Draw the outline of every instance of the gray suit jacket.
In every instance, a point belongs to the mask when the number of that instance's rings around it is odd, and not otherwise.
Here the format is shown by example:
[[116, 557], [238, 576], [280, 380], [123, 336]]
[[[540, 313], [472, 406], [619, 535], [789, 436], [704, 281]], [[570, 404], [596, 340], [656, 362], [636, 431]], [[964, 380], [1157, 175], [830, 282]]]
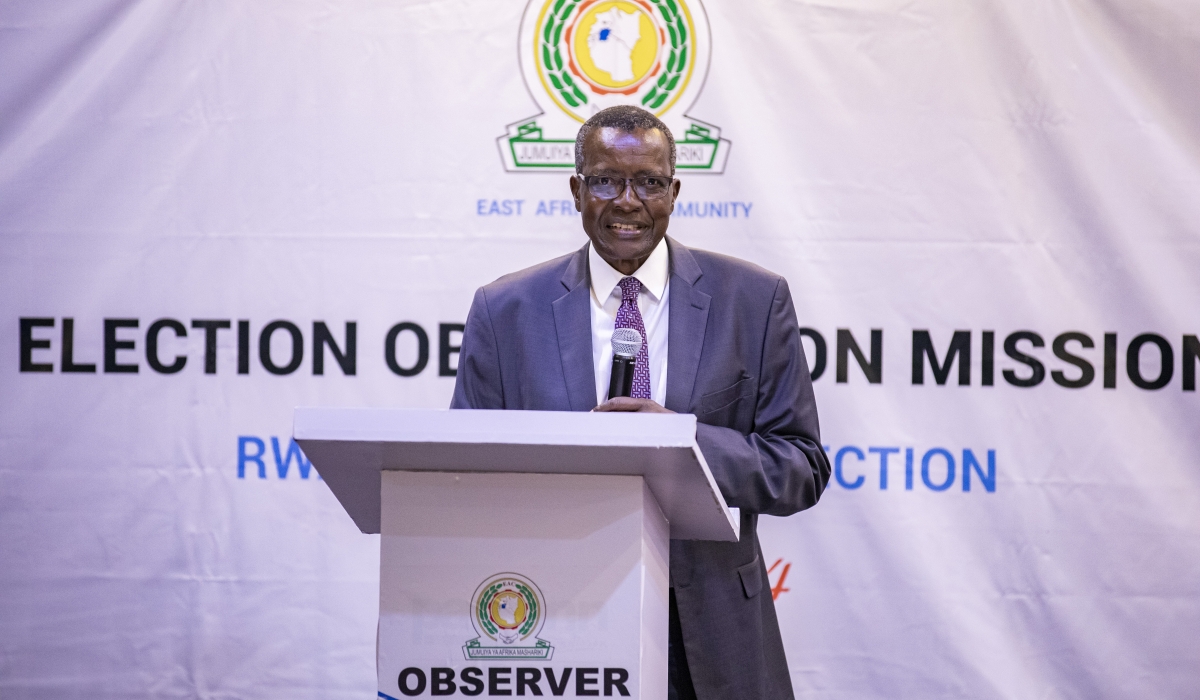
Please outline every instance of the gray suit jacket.
[[[698, 416], [697, 441], [728, 504], [742, 509], [741, 541], [733, 543], [672, 540], [670, 567], [691, 674], [700, 700], [775, 700], [794, 697], [756, 528], [758, 514], [788, 515], [815, 505], [827, 482], [831, 469], [821, 446], [814, 396], [788, 286], [783, 278], [744, 261], [683, 246], [668, 237], [670, 260], [669, 330], [666, 408]], [[452, 408], [589, 411], [596, 403], [590, 316], [590, 288], [586, 246], [579, 251], [504, 277], [476, 291], [463, 336]]]

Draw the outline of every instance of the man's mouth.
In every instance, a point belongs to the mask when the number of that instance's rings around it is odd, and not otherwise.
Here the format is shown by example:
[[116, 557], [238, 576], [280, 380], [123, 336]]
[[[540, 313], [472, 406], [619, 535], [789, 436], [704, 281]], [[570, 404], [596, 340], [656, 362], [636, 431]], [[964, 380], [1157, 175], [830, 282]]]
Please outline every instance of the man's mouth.
[[648, 226], [644, 224], [624, 223], [610, 223], [608, 226], [609, 229], [618, 234], [635, 234], [644, 231]]

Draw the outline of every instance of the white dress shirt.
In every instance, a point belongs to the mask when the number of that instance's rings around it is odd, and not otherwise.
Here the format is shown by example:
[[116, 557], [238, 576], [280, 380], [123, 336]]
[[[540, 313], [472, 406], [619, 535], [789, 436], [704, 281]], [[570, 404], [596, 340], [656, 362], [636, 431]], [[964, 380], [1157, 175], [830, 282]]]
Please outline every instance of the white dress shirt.
[[[668, 299], [669, 257], [665, 237], [633, 276], [642, 283], [638, 304], [647, 335], [651, 398], [660, 405], [665, 403], [667, 366], [669, 309]], [[593, 355], [598, 403], [603, 403], [607, 399], [611, 375], [612, 352], [611, 339], [623, 294], [618, 284], [624, 275], [612, 267], [589, 246], [588, 257], [591, 285], [591, 319]]]

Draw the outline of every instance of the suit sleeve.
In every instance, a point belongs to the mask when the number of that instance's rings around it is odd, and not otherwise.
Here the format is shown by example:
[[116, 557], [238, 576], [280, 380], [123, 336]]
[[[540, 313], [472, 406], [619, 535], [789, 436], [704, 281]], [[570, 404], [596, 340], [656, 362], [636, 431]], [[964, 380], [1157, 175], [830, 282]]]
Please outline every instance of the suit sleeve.
[[829, 480], [831, 466], [821, 445], [815, 398], [807, 363], [803, 352], [794, 308], [786, 281], [780, 278], [773, 297], [762, 346], [762, 371], [757, 393], [753, 429], [748, 435], [730, 428], [698, 423], [697, 441], [728, 504], [748, 512], [785, 516], [815, 505]]
[[497, 342], [488, 306], [485, 290], [481, 287], [475, 294], [466, 322], [460, 348], [455, 388], [451, 404], [451, 409], [505, 409]]

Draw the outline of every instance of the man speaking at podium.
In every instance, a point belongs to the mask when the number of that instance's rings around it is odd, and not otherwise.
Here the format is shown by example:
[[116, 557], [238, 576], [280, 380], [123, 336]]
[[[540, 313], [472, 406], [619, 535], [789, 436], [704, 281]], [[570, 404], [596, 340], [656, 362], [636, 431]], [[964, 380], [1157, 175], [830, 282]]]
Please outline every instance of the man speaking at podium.
[[[628, 105], [600, 110], [581, 127], [576, 142], [576, 172], [569, 182], [589, 243], [576, 252], [503, 277], [476, 291], [462, 340], [453, 408], [694, 413], [698, 419], [697, 441], [729, 506], [741, 508], [741, 540], [736, 543], [671, 540], [670, 554], [669, 699], [777, 700], [794, 697], [777, 620], [756, 532], [757, 514], [788, 515], [815, 505], [831, 472], [821, 445], [814, 395], [787, 283], [782, 277], [737, 259], [685, 247], [665, 235], [681, 182], [674, 178], [675, 142], [667, 126], [648, 112]], [[612, 336], [615, 328], [633, 328], [645, 339], [637, 353], [630, 396], [608, 399]]]

